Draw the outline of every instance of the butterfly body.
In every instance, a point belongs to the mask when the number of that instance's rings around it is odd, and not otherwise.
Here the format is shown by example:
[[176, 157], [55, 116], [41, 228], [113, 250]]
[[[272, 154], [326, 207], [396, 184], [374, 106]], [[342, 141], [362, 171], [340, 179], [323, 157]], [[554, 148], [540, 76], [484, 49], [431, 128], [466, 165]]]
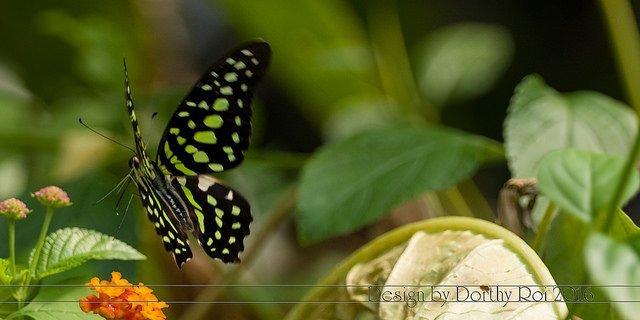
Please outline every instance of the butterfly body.
[[224, 262], [239, 262], [238, 254], [244, 249], [243, 240], [249, 233], [249, 225], [252, 220], [249, 203], [236, 191], [224, 185], [209, 174], [225, 171], [240, 164], [248, 147], [251, 130], [251, 104], [253, 86], [263, 75], [269, 62], [270, 52], [269, 45], [261, 41], [253, 41], [234, 50], [213, 65], [184, 99], [169, 121], [159, 144], [157, 158], [153, 160], [147, 156], [134, 109], [128, 78], [125, 71], [126, 104], [134, 134], [136, 153], [129, 162], [142, 204], [157, 233], [161, 237], [165, 249], [171, 253], [179, 267], [193, 257], [187, 234], [192, 233], [207, 254]]

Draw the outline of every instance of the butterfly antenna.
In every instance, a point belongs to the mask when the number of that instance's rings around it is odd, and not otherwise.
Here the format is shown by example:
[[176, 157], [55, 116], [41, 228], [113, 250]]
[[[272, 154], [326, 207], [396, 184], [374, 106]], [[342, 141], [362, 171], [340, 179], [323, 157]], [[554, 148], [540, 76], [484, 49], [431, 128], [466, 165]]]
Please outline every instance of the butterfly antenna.
[[121, 201], [125, 194], [130, 182], [131, 182], [131, 179], [130, 179], [128, 180], [127, 180], [124, 186], [116, 204], [115, 209], [117, 215], [119, 215], [118, 209]]
[[118, 190], [119, 192], [120, 188], [125, 181], [125, 180], [130, 178], [131, 171], [129, 171], [125, 176], [125, 177], [118, 182], [114, 188], [113, 188], [106, 194], [93, 204], [94, 205], [96, 205], [103, 201], [111, 194], [117, 190]]
[[131, 151], [132, 151], [135, 155], [136, 151], [132, 149], [132, 148], [121, 143], [103, 134], [92, 128], [83, 122], [82, 118], [79, 118], [79, 120], [80, 124], [84, 126], [86, 128], [102, 137], [119, 145]]
[[131, 194], [131, 195], [127, 203], [124, 213], [120, 222], [115, 233], [115, 237], [117, 237], [123, 225], [129, 209], [131, 202], [133, 198], [134, 194]]

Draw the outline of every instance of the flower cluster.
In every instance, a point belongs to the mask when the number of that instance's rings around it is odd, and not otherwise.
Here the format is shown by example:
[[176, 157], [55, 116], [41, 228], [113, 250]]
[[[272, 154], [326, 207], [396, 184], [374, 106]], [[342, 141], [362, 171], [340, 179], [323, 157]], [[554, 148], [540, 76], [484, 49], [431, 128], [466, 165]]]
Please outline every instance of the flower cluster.
[[26, 204], [19, 200], [15, 198], [11, 198], [0, 202], [0, 215], [1, 215], [13, 220], [18, 220], [26, 218], [28, 213], [32, 211], [26, 206]]
[[39, 190], [32, 194], [40, 203], [47, 207], [58, 208], [67, 206], [71, 205], [71, 203], [67, 193], [60, 188], [56, 186], [49, 186]]
[[122, 278], [122, 275], [118, 272], [111, 272], [111, 281], [101, 280], [95, 277], [91, 279], [87, 285], [99, 294], [97, 295], [90, 295], [80, 300], [79, 304], [83, 312], [97, 314], [106, 319], [117, 320], [164, 320], [166, 317], [161, 309], [167, 308], [168, 304], [158, 300], [151, 289], [145, 286], [141, 282], [137, 285], [133, 285], [127, 280]]

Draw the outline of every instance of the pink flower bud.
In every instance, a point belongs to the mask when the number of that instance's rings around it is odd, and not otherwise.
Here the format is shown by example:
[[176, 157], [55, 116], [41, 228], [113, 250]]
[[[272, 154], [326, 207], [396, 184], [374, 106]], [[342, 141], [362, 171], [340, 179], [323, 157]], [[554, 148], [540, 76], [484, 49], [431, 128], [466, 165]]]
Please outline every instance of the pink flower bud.
[[13, 198], [0, 202], [0, 214], [10, 219], [17, 220], [23, 219], [27, 217], [27, 214], [32, 211], [26, 206], [27, 205], [20, 200]]
[[71, 205], [70, 199], [65, 191], [60, 188], [56, 186], [49, 186], [39, 190], [32, 194], [40, 203], [47, 207], [56, 208], [64, 207]]

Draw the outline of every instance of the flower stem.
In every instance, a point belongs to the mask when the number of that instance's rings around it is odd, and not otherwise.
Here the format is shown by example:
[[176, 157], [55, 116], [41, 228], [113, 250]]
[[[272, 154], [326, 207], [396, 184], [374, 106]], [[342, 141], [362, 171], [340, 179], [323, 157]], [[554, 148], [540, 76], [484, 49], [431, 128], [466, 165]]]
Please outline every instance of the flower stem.
[[32, 277], [35, 277], [36, 266], [37, 266], [41, 251], [44, 244], [44, 241], [47, 235], [48, 231], [53, 215], [53, 208], [47, 206], [45, 217], [35, 249], [32, 262], [30, 266], [30, 273]]
[[12, 275], [15, 276], [16, 274], [15, 251], [15, 220], [9, 219], [7, 219], [8, 234], [8, 238], [9, 252]]
[[[640, 114], [640, 73], [640, 39], [633, 9], [629, 1], [621, 0], [600, 0], [601, 7], [606, 21], [618, 64], [618, 68], [623, 78], [623, 85], [631, 105], [635, 109], [638, 114]], [[616, 187], [612, 200], [606, 213], [606, 217], [603, 228], [604, 231], [609, 230], [615, 217], [619, 204], [622, 200], [624, 190], [625, 190], [630, 182], [631, 173], [635, 170], [637, 160], [640, 153], [640, 131], [638, 131], [631, 151], [627, 158], [624, 170], [621, 173], [620, 180]]]

